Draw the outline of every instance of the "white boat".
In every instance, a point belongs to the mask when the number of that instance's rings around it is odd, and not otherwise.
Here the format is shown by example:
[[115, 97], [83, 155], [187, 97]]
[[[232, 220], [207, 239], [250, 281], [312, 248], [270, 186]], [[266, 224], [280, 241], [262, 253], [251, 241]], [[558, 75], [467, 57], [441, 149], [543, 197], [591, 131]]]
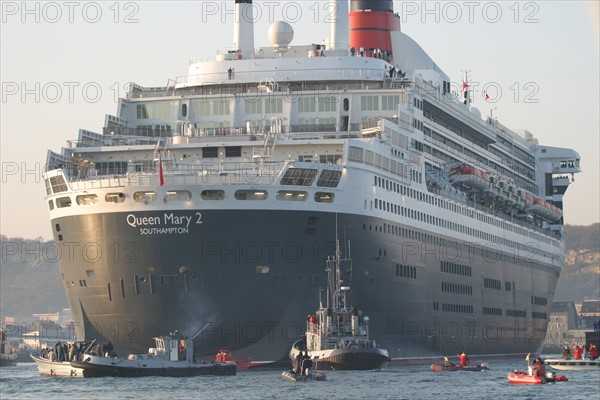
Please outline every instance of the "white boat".
[[75, 367], [73, 367], [69, 361], [52, 361], [49, 359], [43, 357], [38, 353], [32, 353], [30, 356], [36, 364], [40, 375], [46, 376], [69, 377], [84, 377], [83, 369]]
[[592, 360], [586, 359], [588, 360], [566, 360], [561, 358], [559, 359], [545, 359], [544, 362], [546, 365], [556, 370], [572, 370], [576, 371], [581, 370], [589, 370], [600, 371], [600, 359]]

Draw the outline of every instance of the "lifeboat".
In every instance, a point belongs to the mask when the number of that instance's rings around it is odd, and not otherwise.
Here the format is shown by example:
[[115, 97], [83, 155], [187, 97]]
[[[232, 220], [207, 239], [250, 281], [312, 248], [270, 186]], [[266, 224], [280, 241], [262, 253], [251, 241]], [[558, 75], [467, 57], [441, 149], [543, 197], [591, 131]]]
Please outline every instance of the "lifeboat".
[[460, 185], [477, 190], [484, 190], [488, 188], [489, 184], [489, 174], [474, 167], [467, 164], [461, 164], [453, 168], [448, 173], [451, 183], [455, 185]]
[[517, 189], [517, 195], [519, 207], [525, 210], [526, 210], [530, 209], [533, 204], [533, 195], [529, 192], [523, 189]]
[[531, 208], [531, 212], [544, 218], [551, 222], [554, 222], [558, 220], [562, 217], [562, 211], [557, 207], [542, 199], [535, 197], [533, 200], [533, 204]]

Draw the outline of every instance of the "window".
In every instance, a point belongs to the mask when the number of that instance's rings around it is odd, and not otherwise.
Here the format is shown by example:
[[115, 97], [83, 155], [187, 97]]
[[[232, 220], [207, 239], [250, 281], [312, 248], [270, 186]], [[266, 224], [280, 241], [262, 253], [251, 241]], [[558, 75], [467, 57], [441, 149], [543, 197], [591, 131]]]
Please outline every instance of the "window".
[[71, 198], [69, 197], [62, 197], [57, 199], [56, 200], [56, 204], [58, 208], [63, 208], [72, 206], [71, 205]]
[[142, 104], [137, 104], [137, 115], [138, 119], [167, 119], [171, 118], [171, 103], [167, 101], [163, 101], [159, 102], [153, 102]]
[[230, 109], [229, 104], [231, 103], [227, 100], [216, 100], [214, 101], [213, 102], [213, 115], [229, 115], [230, 113]]
[[181, 114], [182, 112], [182, 117], [187, 117], [187, 104], [183, 104], [182, 107], [182, 109]]
[[333, 203], [334, 199], [334, 194], [332, 193], [322, 192], [318, 192], [314, 194], [314, 199], [316, 202], [329, 203]]
[[142, 202], [147, 203], [152, 202], [156, 200], [157, 196], [156, 192], [135, 192], [133, 196], [134, 201], [137, 202]]
[[76, 196], [76, 203], [79, 205], [89, 205], [96, 204], [98, 201], [98, 196], [94, 194], [90, 194], [86, 195], [80, 195]]
[[342, 173], [341, 171], [333, 170], [329, 170], [327, 169], [322, 171], [317, 182], [317, 186], [324, 187], [337, 187], [339, 183]]
[[205, 99], [202, 99], [198, 100], [193, 100], [191, 104], [191, 107], [195, 116], [207, 116], [211, 115], [210, 110], [210, 102]]
[[306, 201], [307, 196], [307, 192], [303, 191], [293, 191], [281, 190], [276, 193], [276, 198], [277, 200], [288, 201]]
[[119, 193], [107, 193], [105, 196], [105, 201], [108, 203], [121, 203], [125, 201], [125, 194], [121, 192], [117, 192]]
[[296, 168], [290, 167], [285, 173], [283, 178], [281, 180], [280, 184], [283, 185], [311, 186], [313, 183], [317, 173], [317, 169]]
[[361, 110], [364, 111], [378, 111], [379, 109], [379, 97], [377, 96], [362, 96], [361, 99]]
[[337, 111], [337, 98], [333, 97], [320, 97], [319, 100], [319, 112], [333, 112]]
[[48, 203], [49, 209], [50, 211], [54, 209], [54, 202], [51, 200], [49, 200]]
[[165, 195], [165, 201], [184, 201], [191, 200], [192, 196], [191, 192], [187, 190], [175, 190], [173, 191], [168, 191]]
[[205, 147], [207, 148], [202, 148], [202, 157], [205, 158], [218, 158], [218, 147]]
[[241, 157], [241, 146], [233, 146], [229, 147], [226, 147], [225, 150], [225, 157]]
[[396, 110], [398, 105], [400, 102], [400, 96], [398, 95], [393, 95], [389, 96], [382, 96], [382, 110]]
[[205, 190], [201, 192], [201, 198], [204, 200], [223, 200], [225, 197], [225, 192], [222, 190]]
[[267, 192], [263, 190], [239, 190], [235, 192], [234, 197], [238, 200], [266, 200], [268, 196]]
[[282, 99], [280, 98], [276, 99], [270, 98], [267, 99], [265, 99], [265, 113], [282, 113]]
[[315, 98], [313, 97], [304, 97], [299, 99], [297, 104], [298, 106], [298, 112], [314, 112], [316, 111], [316, 107]]
[[50, 182], [52, 189], [53, 192], [56, 193], [67, 191], [68, 189], [66, 182], [63, 176], [52, 176], [54, 177], [50, 177]]
[[262, 108], [262, 99], [245, 99], [245, 110], [246, 114], [261, 114], [263, 113]]

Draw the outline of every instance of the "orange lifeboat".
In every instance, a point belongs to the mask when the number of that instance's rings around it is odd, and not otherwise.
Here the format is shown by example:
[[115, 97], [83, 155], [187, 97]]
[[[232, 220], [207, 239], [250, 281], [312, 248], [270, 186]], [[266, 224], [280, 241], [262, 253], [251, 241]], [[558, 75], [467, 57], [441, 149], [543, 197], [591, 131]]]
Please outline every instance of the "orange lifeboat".
[[562, 211], [557, 207], [542, 199], [535, 197], [533, 200], [533, 204], [531, 208], [531, 212], [544, 218], [551, 222], [554, 222], [558, 220], [562, 217]]
[[460, 185], [477, 190], [484, 190], [488, 188], [489, 179], [490, 177], [489, 173], [480, 170], [467, 164], [460, 164], [459, 166], [452, 168], [449, 172], [449, 178], [452, 184], [456, 185]]
[[526, 210], [530, 209], [533, 204], [533, 195], [529, 192], [523, 189], [517, 189], [517, 197], [519, 201], [520, 208], [522, 208]]

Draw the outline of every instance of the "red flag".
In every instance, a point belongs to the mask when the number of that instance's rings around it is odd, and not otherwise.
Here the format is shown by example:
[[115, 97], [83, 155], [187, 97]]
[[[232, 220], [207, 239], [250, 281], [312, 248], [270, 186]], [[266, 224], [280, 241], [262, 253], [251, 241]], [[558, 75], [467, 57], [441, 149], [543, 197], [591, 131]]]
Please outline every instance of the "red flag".
[[160, 158], [159, 159], [159, 166], [158, 170], [159, 176], [159, 180], [160, 186], [163, 186], [164, 184], [164, 178], [163, 173], [162, 162]]
[[462, 85], [462, 90], [465, 91], [468, 87], [469, 85], [465, 82], [463, 80]]
[[485, 96], [485, 100], [488, 101], [489, 100], [489, 96], [486, 91]]

